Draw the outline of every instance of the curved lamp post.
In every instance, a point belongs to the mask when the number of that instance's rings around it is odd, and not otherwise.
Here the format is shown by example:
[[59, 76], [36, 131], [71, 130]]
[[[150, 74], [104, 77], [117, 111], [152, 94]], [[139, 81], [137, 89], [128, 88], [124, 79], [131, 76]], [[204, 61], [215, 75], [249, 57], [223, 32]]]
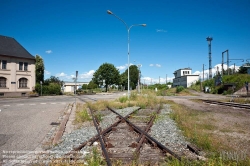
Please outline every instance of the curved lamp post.
[[129, 58], [130, 52], [129, 48], [130, 38], [130, 29], [135, 26], [144, 26], [145, 28], [146, 24], [136, 24], [130, 26], [130, 27], [125, 23], [127, 22], [125, 22], [120, 18], [113, 13], [109, 10], [107, 10], [107, 13], [112, 15], [114, 16], [122, 22], [123, 22], [126, 27], [126, 28], [128, 32], [128, 97], [129, 99], [130, 93], [130, 88], [129, 84], [130, 85], [129, 81], [130, 83], [129, 78], [129, 65], [130, 67]]

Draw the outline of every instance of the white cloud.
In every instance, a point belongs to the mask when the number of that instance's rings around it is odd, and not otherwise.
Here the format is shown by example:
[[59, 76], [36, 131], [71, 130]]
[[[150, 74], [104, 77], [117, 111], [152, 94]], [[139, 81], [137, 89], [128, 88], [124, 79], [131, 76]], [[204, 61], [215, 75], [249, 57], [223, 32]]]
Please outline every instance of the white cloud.
[[161, 67], [161, 65], [159, 64], [151, 64], [148, 66], [152, 67], [154, 66], [157, 67]]
[[79, 78], [84, 79], [92, 79], [93, 75], [95, 71], [96, 70], [91, 70], [89, 71], [79, 75]]
[[127, 68], [127, 65], [123, 66], [117, 66], [116, 68], [120, 70], [125, 70], [123, 69]]
[[162, 29], [156, 29], [156, 32], [165, 32], [163, 33], [168, 32], [166, 30]]
[[63, 73], [60, 73], [56, 74], [56, 77], [66, 77], [68, 75], [66, 74], [62, 72]]
[[49, 71], [45, 70], [44, 69], [45, 75], [50, 75], [51, 73]]
[[52, 53], [52, 50], [51, 50], [44, 51], [48, 54]]
[[161, 67], [161, 65], [159, 64], [154, 65], [157, 67]]
[[[222, 71], [222, 67], [221, 64], [219, 64], [215, 65], [212, 69], [212, 74], [214, 76], [218, 70], [220, 72]], [[209, 76], [209, 69], [204, 69], [204, 78], [206, 78], [206, 80]], [[196, 71], [192, 74], [197, 75], [201, 75], [199, 76], [203, 77], [203, 71]], [[226, 70], [227, 70], [227, 65], [225, 64], [223, 64], [223, 69]], [[238, 71], [240, 66], [235, 66], [235, 71]], [[230, 65], [232, 66], [229, 66], [230, 69], [234, 69], [234, 65]]]

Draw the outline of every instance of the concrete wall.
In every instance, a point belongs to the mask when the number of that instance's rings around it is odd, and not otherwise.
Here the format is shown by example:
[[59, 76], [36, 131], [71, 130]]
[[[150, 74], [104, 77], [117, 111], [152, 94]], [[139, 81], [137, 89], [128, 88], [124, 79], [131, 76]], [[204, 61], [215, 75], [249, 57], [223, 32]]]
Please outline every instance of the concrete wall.
[[186, 88], [191, 86], [191, 84], [199, 80], [199, 75], [187, 75], [183, 76], [173, 79], [173, 85], [174, 87], [178, 86], [182, 86]]
[[189, 87], [193, 84], [191, 83], [196, 83], [199, 79], [199, 75], [191, 75], [187, 77], [187, 87]]

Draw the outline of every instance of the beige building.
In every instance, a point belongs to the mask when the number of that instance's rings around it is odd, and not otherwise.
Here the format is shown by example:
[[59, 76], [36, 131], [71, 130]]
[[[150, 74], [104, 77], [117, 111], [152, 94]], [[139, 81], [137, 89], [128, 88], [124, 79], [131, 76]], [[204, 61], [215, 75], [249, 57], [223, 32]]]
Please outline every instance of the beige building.
[[78, 83], [72, 82], [65, 82], [63, 88], [63, 92], [74, 92], [75, 90], [75, 85], [77, 90], [82, 88], [83, 83], [84, 84], [87, 85], [90, 83], [88, 82], [76, 82]]
[[35, 85], [35, 57], [33, 56], [13, 38], [0, 35], [0, 97], [3, 96], [26, 96], [34, 89]]
[[186, 88], [191, 86], [192, 83], [194, 83], [199, 80], [199, 75], [192, 75], [192, 69], [190, 68], [185, 68], [177, 70], [173, 73], [175, 77], [173, 80], [173, 87], [180, 86], [182, 86]]

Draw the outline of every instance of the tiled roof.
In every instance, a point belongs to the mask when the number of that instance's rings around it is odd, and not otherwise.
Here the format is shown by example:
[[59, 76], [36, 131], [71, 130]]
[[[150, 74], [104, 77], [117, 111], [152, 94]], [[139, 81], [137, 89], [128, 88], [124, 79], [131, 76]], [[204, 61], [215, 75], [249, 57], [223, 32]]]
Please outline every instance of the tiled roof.
[[0, 55], [2, 55], [14, 57], [24, 58], [31, 59], [35, 59], [35, 57], [33, 56], [21, 45], [13, 38], [5, 36], [0, 35]]

